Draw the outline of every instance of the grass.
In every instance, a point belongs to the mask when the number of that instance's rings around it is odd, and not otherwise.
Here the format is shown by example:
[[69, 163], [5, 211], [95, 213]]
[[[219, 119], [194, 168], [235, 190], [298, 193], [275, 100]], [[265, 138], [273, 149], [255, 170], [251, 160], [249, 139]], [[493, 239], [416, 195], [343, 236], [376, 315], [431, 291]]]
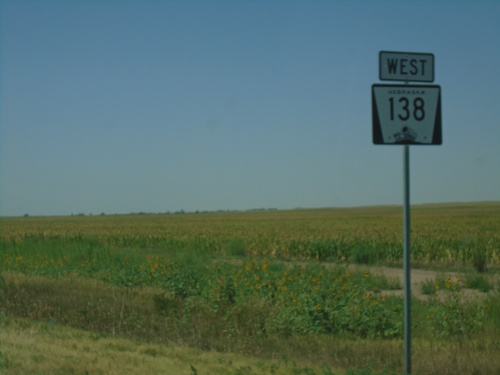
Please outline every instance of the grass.
[[[59, 278], [27, 275], [10, 272], [4, 274], [5, 282], [2, 310], [18, 316], [36, 319], [52, 319], [81, 328], [125, 335], [131, 335], [149, 340], [162, 339], [186, 342], [198, 347], [229, 350], [244, 339], [260, 339], [273, 335], [288, 336], [292, 334], [327, 333], [350, 333], [360, 336], [380, 337], [399, 336], [402, 329], [393, 323], [398, 321], [401, 314], [401, 309], [393, 310], [393, 305], [399, 301], [383, 297], [373, 292], [372, 279], [380, 285], [382, 278], [360, 273], [352, 275], [339, 269], [329, 270], [315, 266], [310, 268], [296, 267], [274, 273], [265, 267], [268, 262], [252, 259], [238, 266], [223, 263], [210, 266], [185, 265], [192, 273], [177, 264], [169, 267], [167, 271], [179, 273], [169, 275], [170, 279], [164, 280], [159, 284], [150, 284], [150, 274], [145, 272], [146, 284], [130, 287], [119, 278], [120, 285], [94, 279], [70, 275]], [[154, 269], [160, 273], [162, 268], [153, 262]], [[190, 275], [191, 281], [177, 276]], [[373, 319], [364, 319], [366, 314], [372, 315]]]
[[129, 340], [120, 337], [102, 336], [83, 330], [75, 329], [51, 323], [41, 323], [28, 320], [2, 317], [0, 321], [0, 372], [5, 375], [44, 374], [50, 375], [85, 374], [104, 374], [108, 375], [137, 374], [222, 374], [283, 374], [302, 373], [307, 368], [314, 372], [309, 373], [322, 374], [325, 367], [311, 364], [299, 364], [236, 354], [197, 350], [184, 347]]
[[[352, 333], [336, 334], [258, 334], [254, 329], [258, 313], [265, 305], [258, 301], [241, 309], [236, 305], [231, 308], [231, 315], [236, 332], [222, 332], [227, 328], [228, 316], [215, 311], [209, 316], [195, 304], [189, 312], [191, 320], [184, 322], [178, 315], [186, 313], [185, 306], [173, 300], [171, 305], [164, 306], [165, 314], [160, 314], [153, 301], [163, 291], [150, 287], [128, 287], [111, 285], [91, 279], [86, 279], [72, 275], [57, 279], [40, 276], [27, 276], [16, 273], [4, 273], [3, 308], [8, 315], [2, 315], [4, 328], [0, 331], [7, 332], [10, 326], [18, 333], [25, 332], [58, 332], [59, 338], [72, 338], [71, 332], [84, 332], [92, 341], [87, 346], [93, 350], [94, 343], [104, 340], [124, 340], [132, 342], [132, 346], [147, 346], [146, 354], [160, 353], [163, 348], [197, 348], [207, 353], [224, 353], [264, 360], [260, 368], [251, 361], [235, 367], [225, 364], [235, 374], [250, 367], [254, 373], [269, 373], [272, 365], [291, 370], [295, 360], [297, 373], [308, 367], [320, 375], [324, 369], [357, 369], [369, 366], [375, 374], [385, 369], [395, 372], [402, 366], [402, 339], [364, 338]], [[468, 310], [461, 310], [460, 305], [451, 303], [443, 306], [414, 301], [414, 316], [416, 348], [423, 353], [422, 362], [415, 357], [415, 366], [427, 374], [470, 373], [481, 368], [488, 374], [500, 367], [495, 354], [499, 346], [497, 317], [500, 312], [499, 296], [492, 295], [484, 302], [488, 313], [480, 321], [486, 323], [475, 334], [455, 335], [453, 330], [464, 327], [463, 315], [474, 318]], [[10, 345], [0, 348], [4, 369], [24, 360], [22, 352], [13, 355], [7, 349]], [[31, 364], [36, 367], [52, 357], [34, 353], [31, 357], [39, 359]], [[200, 374], [204, 368], [195, 355], [183, 364], [192, 363]], [[463, 361], [451, 362], [458, 351], [469, 358], [467, 363]], [[98, 346], [97, 351], [114, 360], [118, 355], [111, 350], [100, 350]], [[447, 314], [455, 326], [440, 326]], [[391, 300], [391, 308], [402, 309], [398, 298]], [[217, 358], [211, 357], [206, 366], [221, 365]], [[451, 329], [452, 334], [440, 338], [442, 330]], [[430, 343], [440, 349], [433, 353], [428, 352]], [[75, 362], [81, 374], [87, 368]], [[428, 361], [429, 354], [437, 358], [434, 363]], [[65, 349], [71, 345], [59, 341]], [[448, 372], [444, 372], [443, 363], [447, 363]], [[155, 373], [153, 368], [141, 373]], [[47, 373], [57, 373], [58, 369], [54, 368]], [[312, 364], [325, 364], [323, 369]], [[141, 364], [147, 365], [148, 360], [140, 360]], [[116, 349], [125, 344], [113, 344]], [[59, 373], [71, 373], [69, 368]], [[45, 345], [43, 339], [36, 347]], [[77, 352], [82, 349], [78, 346], [73, 350]], [[370, 277], [360, 274], [354, 277]], [[135, 369], [126, 369], [130, 374]], [[69, 353], [62, 356], [72, 358]], [[4, 345], [7, 339], [0, 339]], [[93, 368], [94, 373], [101, 371]], [[70, 333], [64, 333], [67, 327]]]
[[[275, 211], [207, 214], [108, 216], [59, 218], [0, 218], [0, 372], [9, 374], [34, 373], [111, 373], [115, 367], [122, 373], [250, 374], [257, 373], [325, 374], [376, 374], [399, 373], [402, 367], [402, 299], [381, 292], [401, 288], [399, 281], [363, 271], [362, 264], [387, 264], [401, 262], [400, 212], [393, 207], [364, 209]], [[414, 372], [429, 374], [461, 374], [499, 373], [500, 306], [497, 283], [491, 282], [500, 263], [500, 204], [419, 207], [415, 210], [412, 260], [421, 266], [436, 269], [450, 266], [474, 270], [479, 253], [487, 266], [488, 273], [464, 273], [465, 287], [495, 289], [481, 300], [462, 299], [461, 282], [443, 277], [423, 283], [422, 292], [430, 297], [425, 301], [413, 301]], [[345, 265], [354, 262], [362, 266], [352, 268]]]
[[[275, 359], [261, 355], [256, 356], [212, 351], [204, 351], [176, 345], [154, 343], [127, 339], [110, 335], [101, 335], [84, 330], [75, 329], [52, 322], [41, 322], [25, 319], [0, 316], [0, 368], [3, 374], [10, 375], [33, 374], [74, 374], [78, 373], [101, 374], [222, 374], [387, 374], [392, 373], [383, 370], [377, 371], [366, 365], [360, 369], [341, 370], [325, 363], [321, 364], [301, 360], [295, 357], [293, 353], [283, 353]], [[356, 348], [379, 355], [387, 352], [398, 346], [390, 343], [383, 350], [370, 341], [363, 342], [344, 340], [340, 343], [325, 338], [318, 357], [322, 357], [326, 362], [332, 362], [332, 356], [340, 364], [357, 362], [352, 354]], [[312, 351], [316, 341], [294, 339], [297, 350]], [[330, 352], [331, 346], [334, 350]]]
[[[196, 374], [329, 374], [373, 374], [395, 374], [401, 372], [373, 368], [383, 361], [387, 367], [402, 368], [401, 342], [339, 339], [324, 339], [318, 348], [318, 341], [309, 339], [302, 340], [301, 347], [307, 352], [318, 350], [325, 359], [338, 363], [339, 368], [319, 363], [301, 362], [284, 356], [276, 358], [210, 351], [203, 351], [185, 347], [125, 339], [120, 337], [104, 336], [52, 323], [43, 323], [30, 320], [0, 316], [0, 373], [7, 375], [35, 374], [39, 375], [96, 374]], [[499, 338], [492, 337], [487, 341], [475, 340], [470, 341], [414, 339], [413, 372], [417, 374], [498, 374], [500, 370], [500, 360], [497, 355], [499, 346]], [[358, 355], [373, 358], [373, 364], [346, 370], [344, 366], [352, 365]]]

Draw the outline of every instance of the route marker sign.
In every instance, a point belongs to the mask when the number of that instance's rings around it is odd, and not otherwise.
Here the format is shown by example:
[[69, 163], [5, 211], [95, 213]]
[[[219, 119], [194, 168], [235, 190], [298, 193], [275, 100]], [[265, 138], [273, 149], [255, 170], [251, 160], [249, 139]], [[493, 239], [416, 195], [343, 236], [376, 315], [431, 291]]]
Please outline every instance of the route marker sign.
[[430, 53], [415, 53], [403, 52], [381, 51], [379, 53], [379, 79], [383, 81], [386, 80], [393, 81], [434, 82], [434, 55]]
[[372, 88], [372, 112], [373, 144], [398, 145], [442, 145], [441, 107], [441, 89], [439, 85], [400, 85], [374, 84]]

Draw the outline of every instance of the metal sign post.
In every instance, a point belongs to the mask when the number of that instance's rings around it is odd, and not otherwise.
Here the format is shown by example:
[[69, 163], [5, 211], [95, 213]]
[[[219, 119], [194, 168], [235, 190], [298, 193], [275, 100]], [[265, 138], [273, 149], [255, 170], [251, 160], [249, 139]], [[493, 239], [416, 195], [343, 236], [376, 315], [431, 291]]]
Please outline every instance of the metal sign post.
[[427, 82], [434, 82], [434, 54], [380, 51], [379, 56], [379, 80], [397, 80], [404, 81], [405, 85], [388, 85], [376, 84], [372, 85], [372, 117], [373, 143], [387, 145], [404, 145], [403, 164], [404, 188], [403, 231], [404, 304], [404, 362], [405, 374], [411, 374], [412, 363], [411, 358], [411, 288], [410, 245], [410, 196], [409, 151], [410, 145], [442, 145], [441, 104], [441, 88], [437, 85], [409, 85], [408, 81]]
[[411, 374], [411, 278], [410, 274], [411, 270], [410, 263], [410, 190], [409, 163], [409, 145], [404, 145], [403, 165], [404, 183], [404, 208], [403, 212], [404, 232], [404, 251], [403, 255], [404, 269], [404, 338], [404, 365], [406, 374]]

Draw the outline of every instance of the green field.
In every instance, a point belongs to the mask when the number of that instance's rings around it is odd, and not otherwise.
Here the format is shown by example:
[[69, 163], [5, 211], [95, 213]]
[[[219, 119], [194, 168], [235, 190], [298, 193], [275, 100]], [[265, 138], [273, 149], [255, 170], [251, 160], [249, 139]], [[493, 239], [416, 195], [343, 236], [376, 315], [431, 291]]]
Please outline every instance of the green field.
[[[403, 365], [403, 304], [400, 283], [376, 270], [379, 266], [402, 268], [402, 211], [400, 207], [167, 214], [0, 218], [0, 251], [1, 279], [0, 302], [0, 372], [7, 374], [126, 373], [244, 374], [277, 373], [317, 374], [344, 373], [359, 374], [401, 373]], [[429, 374], [500, 374], [500, 306], [499, 289], [500, 249], [500, 203], [476, 203], [416, 206], [412, 208], [412, 266], [433, 271], [438, 274], [421, 285], [425, 297], [413, 300], [414, 372]], [[33, 349], [33, 345], [46, 345], [55, 354]], [[87, 359], [76, 362], [79, 353]]]

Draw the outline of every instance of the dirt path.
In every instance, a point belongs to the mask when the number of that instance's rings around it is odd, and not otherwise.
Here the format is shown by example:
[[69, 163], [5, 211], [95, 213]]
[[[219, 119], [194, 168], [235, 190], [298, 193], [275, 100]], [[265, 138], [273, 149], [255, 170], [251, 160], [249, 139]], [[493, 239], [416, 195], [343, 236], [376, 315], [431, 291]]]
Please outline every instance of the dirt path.
[[[420, 269], [411, 269], [410, 273], [411, 283], [411, 292], [414, 297], [423, 300], [427, 299], [429, 297], [422, 293], [422, 284], [430, 280], [434, 281], [437, 277], [447, 279], [449, 278], [454, 281], [458, 277], [461, 283], [468, 276], [464, 273], [458, 272], [449, 272], [435, 271]], [[398, 280], [401, 286], [400, 290], [383, 291], [383, 294], [403, 296], [404, 294], [403, 288], [404, 282], [404, 271], [402, 267], [400, 268], [381, 266], [372, 266], [350, 265], [348, 267], [352, 269], [363, 270], [376, 274], [383, 275], [390, 279], [394, 279]], [[461, 290], [465, 297], [470, 298], [483, 296], [486, 294], [476, 290], [464, 288]]]

